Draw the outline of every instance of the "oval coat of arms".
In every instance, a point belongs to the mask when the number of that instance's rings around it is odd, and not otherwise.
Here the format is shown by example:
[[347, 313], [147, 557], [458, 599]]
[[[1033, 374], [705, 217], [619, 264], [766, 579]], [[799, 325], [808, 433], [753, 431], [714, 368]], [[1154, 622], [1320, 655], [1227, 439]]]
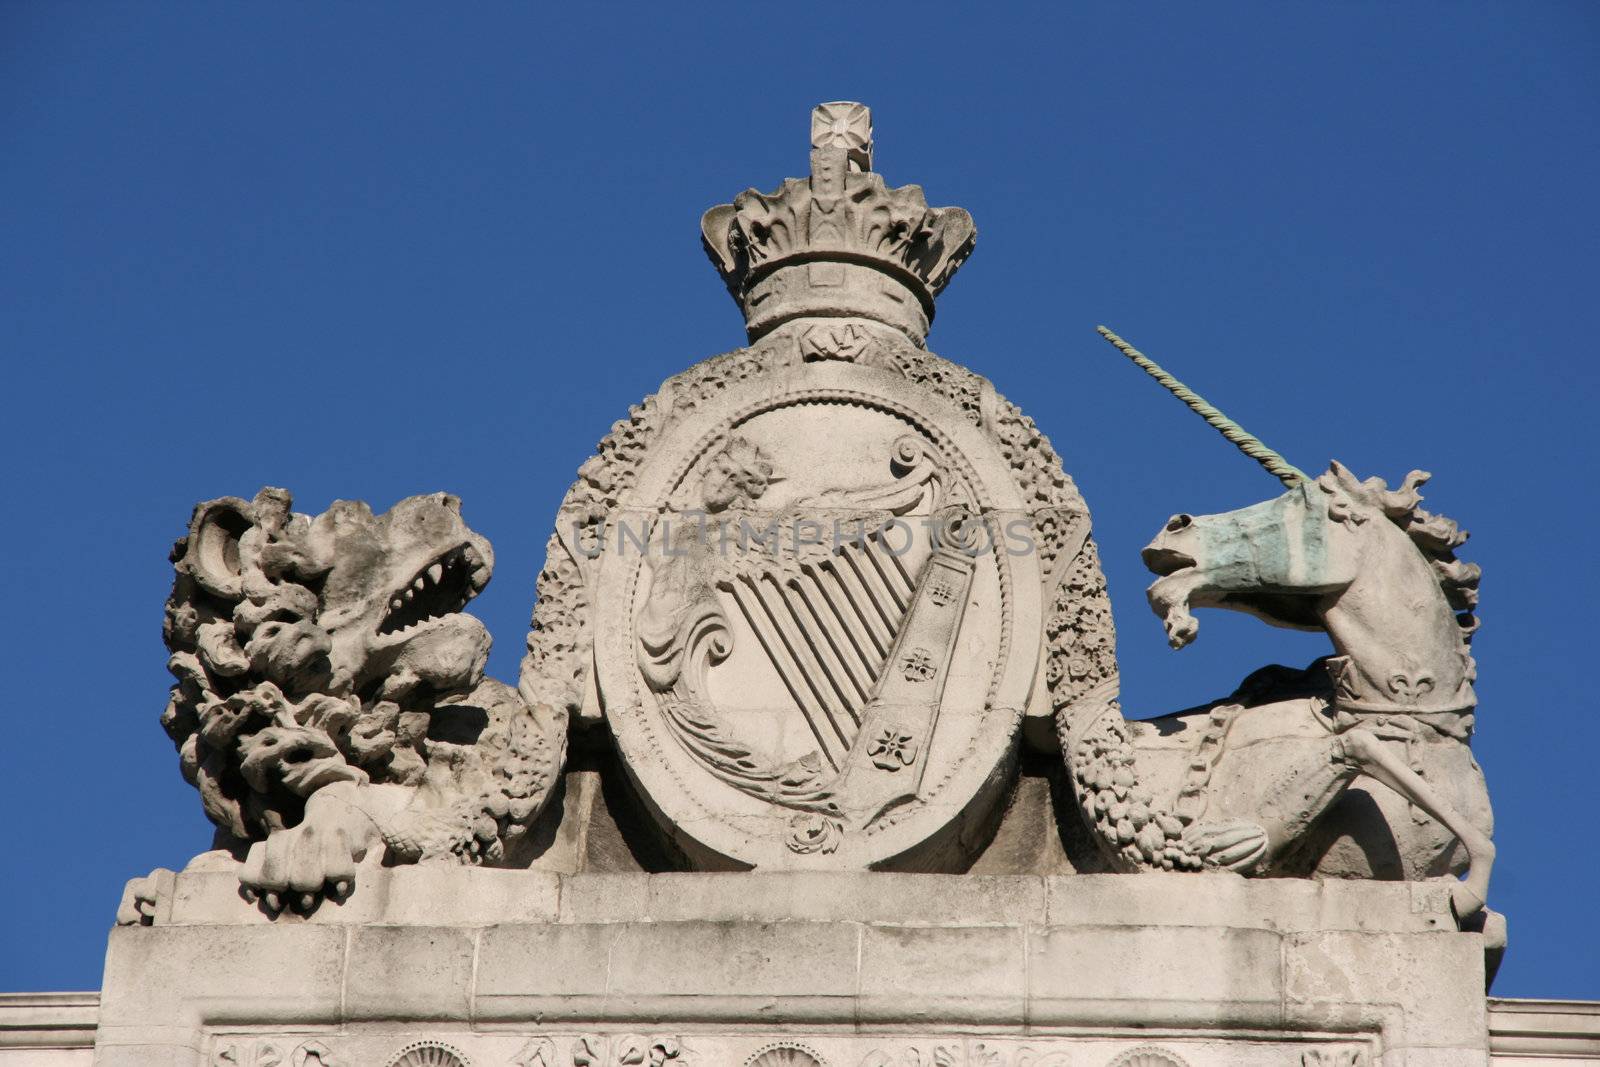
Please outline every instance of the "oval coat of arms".
[[960, 844], [987, 825], [1016, 753], [1021, 718], [1036, 676], [1040, 646], [1041, 578], [1030, 519], [1011, 470], [991, 439], [939, 395], [880, 368], [837, 362], [803, 365], [733, 386], [681, 419], [653, 447], [599, 542], [595, 657], [600, 696], [626, 770], [664, 831], [701, 867], [945, 869], [959, 862]]

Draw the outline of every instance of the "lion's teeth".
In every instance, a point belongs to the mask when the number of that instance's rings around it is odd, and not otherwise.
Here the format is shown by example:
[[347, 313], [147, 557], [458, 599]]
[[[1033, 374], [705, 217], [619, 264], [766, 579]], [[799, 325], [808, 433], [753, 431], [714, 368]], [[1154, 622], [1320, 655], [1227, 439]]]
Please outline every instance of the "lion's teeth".
[[442, 578], [444, 573], [444, 568], [442, 563], [437, 562], [429, 567], [427, 574], [430, 580], [435, 583], [439, 582]]
[[409, 588], [404, 592], [403, 597], [406, 602], [409, 602], [413, 600], [415, 593], [415, 588]]

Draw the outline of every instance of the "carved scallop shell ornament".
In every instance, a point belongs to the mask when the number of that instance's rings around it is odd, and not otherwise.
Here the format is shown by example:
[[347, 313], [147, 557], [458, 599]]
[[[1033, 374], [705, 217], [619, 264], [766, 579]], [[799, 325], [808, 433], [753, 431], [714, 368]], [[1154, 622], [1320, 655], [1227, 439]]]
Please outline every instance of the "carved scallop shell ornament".
[[1175, 1055], [1157, 1047], [1142, 1046], [1125, 1052], [1111, 1062], [1110, 1067], [1187, 1067], [1186, 1063]]
[[827, 1067], [827, 1063], [817, 1052], [801, 1045], [787, 1043], [764, 1047], [746, 1061], [746, 1067]]
[[389, 1067], [470, 1067], [469, 1062], [463, 1054], [452, 1047], [437, 1042], [418, 1042], [403, 1048], [389, 1063]]

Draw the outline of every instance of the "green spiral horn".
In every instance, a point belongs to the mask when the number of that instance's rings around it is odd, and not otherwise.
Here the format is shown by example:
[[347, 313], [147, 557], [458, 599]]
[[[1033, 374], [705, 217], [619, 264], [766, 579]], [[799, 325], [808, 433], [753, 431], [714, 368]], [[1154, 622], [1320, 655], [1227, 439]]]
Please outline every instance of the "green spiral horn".
[[1236, 446], [1240, 451], [1257, 462], [1290, 489], [1312, 479], [1240, 426], [1114, 332], [1103, 325], [1096, 329], [1109, 342]]

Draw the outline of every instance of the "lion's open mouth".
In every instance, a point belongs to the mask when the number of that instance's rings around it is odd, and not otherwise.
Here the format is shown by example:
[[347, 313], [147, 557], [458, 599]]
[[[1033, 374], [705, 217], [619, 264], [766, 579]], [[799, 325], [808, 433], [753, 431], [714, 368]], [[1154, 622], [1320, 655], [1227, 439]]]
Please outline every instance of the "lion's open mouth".
[[426, 621], [459, 612], [481, 590], [483, 583], [479, 573], [485, 568], [478, 553], [469, 543], [456, 547], [437, 557], [392, 596], [378, 630], [381, 635], [396, 634]]
[[1143, 550], [1141, 554], [1144, 563], [1151, 572], [1163, 577], [1172, 575], [1182, 570], [1196, 566], [1197, 562], [1194, 558], [1184, 553], [1166, 547], [1151, 547]]

